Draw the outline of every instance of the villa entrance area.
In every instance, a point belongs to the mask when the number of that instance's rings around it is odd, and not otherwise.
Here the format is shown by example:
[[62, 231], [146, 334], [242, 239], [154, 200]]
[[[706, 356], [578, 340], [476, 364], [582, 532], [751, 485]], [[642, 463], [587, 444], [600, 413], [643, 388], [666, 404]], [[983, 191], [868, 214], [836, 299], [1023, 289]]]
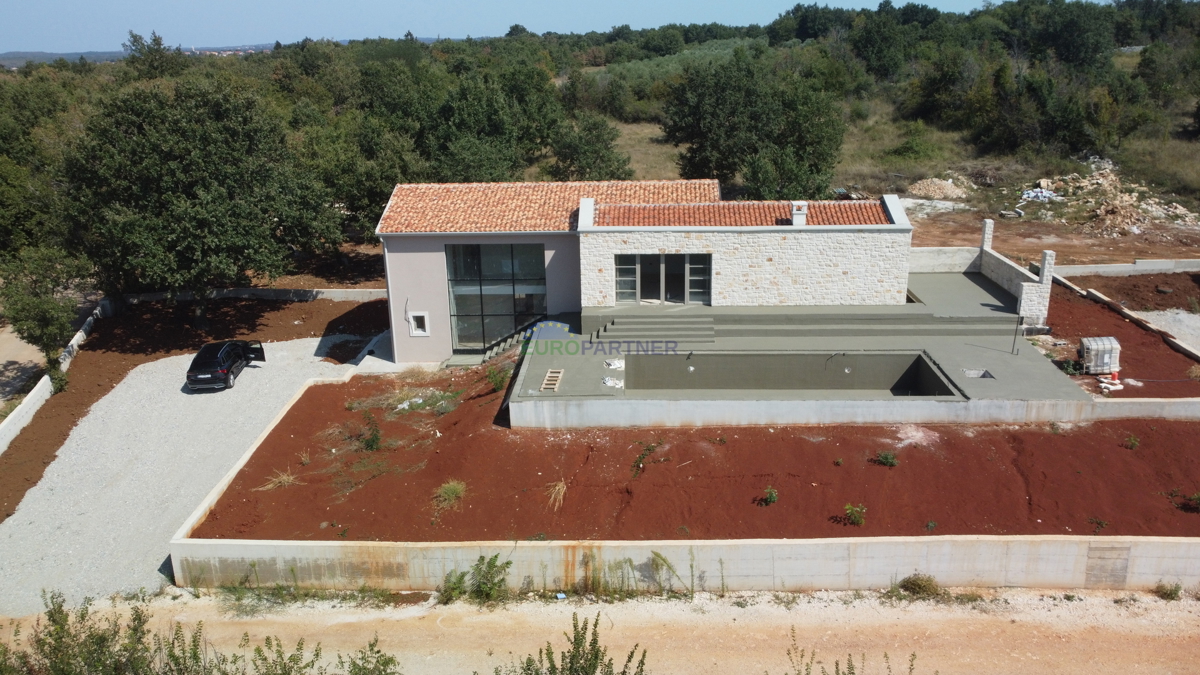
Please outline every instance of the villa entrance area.
[[622, 254], [615, 256], [616, 284], [616, 299], [618, 304], [664, 305], [697, 304], [706, 305], [711, 303], [712, 254]]

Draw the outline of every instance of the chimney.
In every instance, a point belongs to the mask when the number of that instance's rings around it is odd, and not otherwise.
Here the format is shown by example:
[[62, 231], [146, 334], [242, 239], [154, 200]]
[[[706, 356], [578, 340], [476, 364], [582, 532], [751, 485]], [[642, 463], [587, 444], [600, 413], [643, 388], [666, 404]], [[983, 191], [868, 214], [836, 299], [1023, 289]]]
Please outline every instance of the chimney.
[[590, 229], [594, 227], [595, 217], [595, 198], [580, 198], [577, 226], [579, 230]]
[[792, 226], [805, 226], [806, 222], [808, 206], [808, 202], [804, 201], [792, 201]]

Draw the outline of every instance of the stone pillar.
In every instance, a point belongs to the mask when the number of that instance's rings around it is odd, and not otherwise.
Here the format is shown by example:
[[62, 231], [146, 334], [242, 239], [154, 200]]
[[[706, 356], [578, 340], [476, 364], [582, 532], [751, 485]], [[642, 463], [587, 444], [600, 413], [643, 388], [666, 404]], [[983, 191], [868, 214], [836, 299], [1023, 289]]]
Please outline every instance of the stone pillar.
[[980, 248], [988, 250], [992, 249], [993, 236], [994, 232], [994, 221], [991, 219], [985, 219], [983, 222], [983, 230]]
[[1053, 281], [1054, 269], [1056, 255], [1055, 251], [1045, 250], [1042, 253], [1039, 280], [1041, 284], [1047, 286], [1052, 285]]

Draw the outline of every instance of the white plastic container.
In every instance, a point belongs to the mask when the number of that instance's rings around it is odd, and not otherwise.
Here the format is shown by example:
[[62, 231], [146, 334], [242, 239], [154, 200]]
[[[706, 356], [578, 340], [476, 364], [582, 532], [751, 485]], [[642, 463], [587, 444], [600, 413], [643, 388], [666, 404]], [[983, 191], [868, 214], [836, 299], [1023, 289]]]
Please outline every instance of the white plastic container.
[[1119, 371], [1120, 367], [1119, 361], [1120, 345], [1115, 337], [1096, 337], [1094, 338], [1082, 338], [1080, 342], [1079, 355], [1086, 374], [1109, 374]]

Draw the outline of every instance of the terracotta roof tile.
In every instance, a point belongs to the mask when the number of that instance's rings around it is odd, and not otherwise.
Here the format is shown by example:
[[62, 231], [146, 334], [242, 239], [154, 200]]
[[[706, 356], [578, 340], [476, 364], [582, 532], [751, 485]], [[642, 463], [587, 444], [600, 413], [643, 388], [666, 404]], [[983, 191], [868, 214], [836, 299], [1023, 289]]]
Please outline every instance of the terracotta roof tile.
[[792, 204], [786, 201], [757, 202], [743, 201], [694, 204], [664, 204], [642, 205], [618, 204], [597, 204], [595, 226], [600, 227], [660, 227], [665, 226], [684, 227], [743, 226], [791, 226]]
[[892, 224], [880, 200], [865, 200], [863, 201], [809, 201], [808, 206], [806, 224], [810, 226], [825, 225], [879, 225]]
[[445, 184], [401, 184], [396, 186], [379, 224], [379, 233], [456, 232], [526, 232], [571, 230], [581, 197], [594, 198], [597, 203], [644, 204], [716, 202], [720, 200], [720, 189], [717, 180], [676, 180], [672, 181], [619, 181]]

